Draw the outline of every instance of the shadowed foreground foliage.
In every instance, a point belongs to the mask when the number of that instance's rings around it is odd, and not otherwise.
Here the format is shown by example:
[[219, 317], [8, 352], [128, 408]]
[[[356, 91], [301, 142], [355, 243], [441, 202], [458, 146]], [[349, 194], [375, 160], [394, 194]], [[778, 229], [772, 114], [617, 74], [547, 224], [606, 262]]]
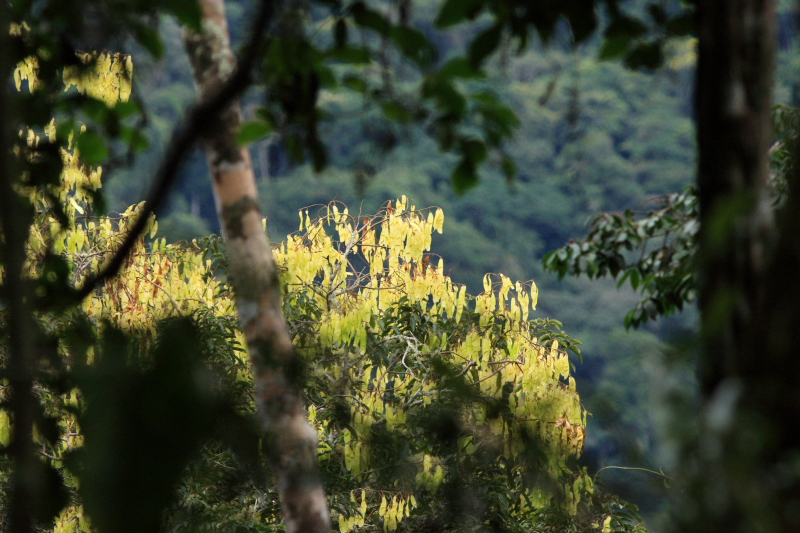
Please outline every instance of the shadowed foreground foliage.
[[[443, 229], [442, 210], [420, 211], [403, 198], [374, 216], [352, 217], [336, 203], [325, 208], [316, 220], [301, 212], [302, 229], [275, 250], [284, 289], [285, 311], [295, 344], [307, 364], [297, 377], [306, 383], [310, 419], [320, 434], [319, 456], [335, 519], [341, 532], [373, 526], [389, 531], [470, 530], [505, 531], [642, 529], [634, 508], [603, 492], [573, 460], [582, 452], [585, 420], [564, 349], [578, 351], [578, 344], [553, 320], [528, 320], [529, 306], [539, 298], [534, 283], [512, 284], [505, 276], [486, 277], [486, 291], [474, 298], [441, 274], [442, 265], [427, 252], [431, 231]], [[40, 323], [52, 339], [51, 363], [41, 368], [35, 391], [43, 408], [41, 448], [42, 464], [54, 472], [52, 491], [69, 496], [70, 504], [62, 511], [63, 499], [55, 500], [56, 531], [153, 531], [193, 531], [274, 530], [280, 522], [276, 491], [264, 489], [267, 442], [261, 442], [254, 416], [252, 382], [232, 308], [223, 242], [216, 236], [190, 246], [169, 245], [162, 239], [138, 243], [120, 276], [78, 308]], [[134, 208], [121, 219], [79, 217], [77, 207], [67, 213], [78, 223], [52, 234], [70, 279], [80, 279], [87, 255], [107, 253], [136, 212]], [[36, 232], [45, 232], [51, 218], [43, 214]], [[31, 253], [32, 267], [47, 256]], [[79, 207], [91, 209], [86, 196]]]

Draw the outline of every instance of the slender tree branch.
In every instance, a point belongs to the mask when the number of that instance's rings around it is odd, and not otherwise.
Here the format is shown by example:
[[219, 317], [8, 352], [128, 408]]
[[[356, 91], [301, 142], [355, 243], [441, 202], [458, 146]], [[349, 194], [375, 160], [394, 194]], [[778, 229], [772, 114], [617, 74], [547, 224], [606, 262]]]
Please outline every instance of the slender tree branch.
[[188, 113], [188, 117], [182, 126], [176, 129], [166, 155], [163, 159], [145, 203], [137, 219], [113, 257], [97, 275], [88, 278], [76, 294], [76, 300], [80, 302], [105, 281], [115, 276], [119, 271], [138, 238], [142, 235], [147, 225], [149, 217], [161, 206], [174, 182], [181, 164], [192, 147], [209, 125], [214, 123], [210, 119], [214, 117], [228, 105], [250, 85], [252, 69], [266, 49], [266, 31], [275, 18], [276, 6], [281, 2], [262, 0], [252, 26], [249, 39], [244, 48], [241, 59], [236, 62], [238, 66], [230, 77], [215, 95], [196, 104]]
[[181, 308], [171, 294], [165, 288], [149, 278], [145, 276], [141, 276], [140, 278], [148, 282], [153, 285], [160, 290], [167, 296], [176, 312], [179, 314], [181, 313]]

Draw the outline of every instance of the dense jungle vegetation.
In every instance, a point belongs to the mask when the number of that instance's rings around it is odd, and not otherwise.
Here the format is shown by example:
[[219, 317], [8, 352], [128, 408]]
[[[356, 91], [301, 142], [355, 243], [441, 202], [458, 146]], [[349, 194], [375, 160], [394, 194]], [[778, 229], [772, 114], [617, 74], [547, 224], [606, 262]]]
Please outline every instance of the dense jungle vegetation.
[[[250, 143], [267, 233], [275, 248], [287, 322], [299, 354], [317, 365], [295, 369], [307, 385], [310, 420], [320, 435], [319, 457], [332, 514], [341, 531], [501, 530], [506, 531], [667, 531], [678, 464], [682, 414], [698, 410], [698, 313], [692, 303], [631, 321], [629, 313], [639, 303], [638, 281], [565, 277], [567, 263], [542, 265], [545, 254], [582, 240], [598, 212], [643, 214], [664, 205], [666, 194], [692, 204], [697, 165], [693, 83], [697, 39], [663, 37], [663, 64], [652, 70], [598, 57], [611, 54], [600, 35], [576, 43], [568, 24], [559, 24], [547, 46], [535, 35], [519, 51], [510, 38], [484, 66], [487, 76], [464, 74], [461, 86], [494, 93], [516, 113], [517, 131], [504, 148], [509, 160], [492, 152], [476, 183], [451, 178], [457, 155], [443, 152], [434, 131], [420, 129], [403, 107], [343, 90], [321, 89], [319, 131], [327, 150], [327, 165], [295, 160], [296, 146], [275, 134]], [[107, 472], [85, 459], [148, 451], [153, 457], [126, 466], [131, 477], [173, 465], [157, 474], [178, 482], [178, 497], [159, 491], [119, 531], [280, 531], [277, 492], [263, 487], [252, 421], [253, 393], [226, 276], [228, 265], [205, 159], [199, 147], [181, 166], [178, 184], [127, 262], [124, 274], [93, 294], [73, 315], [54, 304], [41, 316], [48, 343], [59, 337], [66, 360], [46, 359], [36, 394], [64, 437], [57, 443], [44, 434], [41, 454], [55, 465], [72, 499], [58, 516], [56, 532], [93, 530], [77, 500], [81, 477], [92, 487], [102, 486]], [[63, 193], [32, 192], [31, 249], [26, 266], [42, 278], [82, 280], [102, 262], [134, 218], [175, 129], [197, 98], [180, 26], [172, 15], [156, 14], [166, 53], [156, 60], [141, 34], [125, 43], [135, 69], [131, 109], [146, 110], [137, 125], [149, 142], [124, 139], [141, 150], [134, 158], [106, 161], [102, 200], [96, 193], [102, 171], [82, 168], [76, 147], [91, 147], [92, 121], [108, 115], [89, 105], [81, 111], [91, 128], [82, 138], [77, 122], [66, 144], [71, 172]], [[796, 5], [784, 0], [778, 3], [778, 56], [775, 103], [800, 104]], [[406, 16], [434, 42], [443, 58], [459, 56], [485, 23], [433, 28], [441, 0], [415, 0]], [[147, 500], [149, 485], [112, 485], [106, 491], [80, 494], [100, 530], [112, 531], [128, 496]], [[382, 68], [369, 72], [399, 96], [420, 78], [387, 53]], [[329, 45], [335, 20], [316, 7], [302, 13], [303, 32], [319, 46]], [[246, 0], [226, 1], [233, 45], [241, 44], [257, 6]], [[241, 97], [245, 119], [264, 120], [263, 95], [254, 88]], [[174, 448], [153, 446], [161, 422], [147, 419], [147, 409], [164, 410]], [[125, 413], [142, 424], [120, 424], [113, 411], [129, 392], [145, 407]], [[40, 139], [56, 139], [55, 124], [27, 136], [34, 163]], [[648, 0], [629, 0], [624, 9], [639, 16], [657, 18]], [[787, 147], [772, 151], [775, 175], [789, 172]], [[112, 426], [97, 448], [79, 452], [84, 434], [96, 437]], [[776, 108], [776, 131], [784, 132], [795, 111]], [[174, 397], [145, 392], [177, 377]], [[0, 443], [7, 444], [11, 422], [0, 409]], [[202, 361], [168, 357], [188, 347], [202, 355]], [[370, 250], [379, 240], [388, 254], [377, 259]], [[169, 10], [184, 22], [192, 17], [173, 4]], [[572, 273], [592, 271], [576, 258]], [[375, 44], [375, 36], [362, 29], [358, 38]], [[181, 455], [210, 438], [199, 454]], [[85, 403], [106, 404], [108, 408], [85, 411]], [[348, 279], [348, 263], [364, 270]], [[786, 198], [780, 179], [775, 204]], [[68, 261], [54, 260], [49, 246]], [[120, 378], [117, 392], [107, 376]], [[0, 487], [10, 479], [3, 469]]]
[[[609, 280], [562, 279], [542, 270], [541, 255], [585, 234], [590, 217], [601, 211], [648, 210], [660, 195], [677, 192], [694, 180], [696, 160], [691, 98], [694, 54], [690, 40], [671, 42], [665, 66], [656, 72], [633, 72], [618, 62], [598, 60], [599, 38], [573, 48], [566, 33], [547, 48], [538, 43], [519, 56], [510, 45], [489, 67], [490, 78], [472, 83], [489, 85], [516, 111], [522, 125], [509, 150], [517, 164], [518, 176], [510, 182], [498, 171], [485, 174], [479, 186], [462, 196], [452, 191], [449, 174], [452, 160], [438, 151], [435, 142], [420, 131], [390, 121], [352, 94], [323, 93], [328, 118], [322, 126], [330, 146], [331, 167], [318, 174], [308, 165], [295, 165], [280, 143], [265, 139], [251, 147], [265, 208], [270, 214], [268, 231], [275, 243], [297, 229], [297, 209], [338, 200], [371, 214], [387, 200], [406, 193], [420, 206], [441, 206], [448, 215], [447, 236], [434, 237], [435, 252], [447, 259], [447, 274], [476, 294], [485, 272], [501, 272], [514, 279], [535, 279], [544, 297], [536, 316], [557, 318], [581, 344], [583, 360], [573, 359], [589, 418], [586, 458], [592, 472], [611, 465], [669, 472], [677, 460], [661, 429], [669, 414], [667, 402], [693, 398], [695, 386], [688, 355], [679, 347], [696, 333], [696, 313], [692, 306], [679, 315], [626, 332], [622, 320], [639, 299], [632, 291]], [[122, 171], [108, 184], [110, 207], [120, 210], [140, 198], [166, 136], [194, 96], [187, 59], [181, 54], [169, 54], [159, 63], [143, 55], [136, 57], [138, 93], [152, 111], [147, 131], [153, 143], [131, 171]], [[199, 237], [218, 230], [211, 191], [205, 179], [205, 163], [198, 151], [182, 172], [181, 182], [160, 222], [161, 233], [171, 242]], [[650, 527], [658, 530], [664, 518], [665, 477], [640, 471], [607, 469], [601, 476], [610, 489], [640, 506]], [[798, 103], [796, 28], [788, 2], [781, 3], [780, 50], [776, 102]], [[436, 38], [445, 55], [456, 52], [474, 30], [455, 28]], [[244, 2], [229, 2], [232, 35], [239, 38], [250, 7]], [[414, 2], [413, 17], [424, 24], [434, 18], [437, 1]], [[179, 29], [166, 23], [165, 38], [170, 48], [180, 47]], [[318, 20], [311, 25], [321, 35], [329, 21]], [[632, 12], [645, 7], [646, 2], [629, 2]]]

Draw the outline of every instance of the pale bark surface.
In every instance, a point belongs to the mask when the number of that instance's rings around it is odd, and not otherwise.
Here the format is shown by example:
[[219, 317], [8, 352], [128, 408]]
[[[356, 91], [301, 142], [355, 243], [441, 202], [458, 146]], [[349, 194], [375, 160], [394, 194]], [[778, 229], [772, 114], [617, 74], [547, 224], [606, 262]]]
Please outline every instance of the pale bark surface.
[[[297, 377], [298, 362], [282, 312], [277, 273], [268, 239], [263, 229], [254, 174], [248, 150], [237, 146], [236, 138], [241, 122], [241, 110], [237, 101], [218, 115], [202, 135], [203, 146], [210, 169], [222, 228], [229, 256], [229, 277], [236, 295], [237, 309], [248, 346], [256, 390], [256, 398], [265, 435], [270, 445], [270, 462], [277, 480], [287, 533], [314, 533], [330, 531], [329, 513], [317, 466], [317, 434], [309, 423]], [[223, 0], [201, 0], [204, 19], [201, 32], [187, 34], [185, 40], [201, 101], [211, 97], [235, 70], [235, 57], [231, 50]]]

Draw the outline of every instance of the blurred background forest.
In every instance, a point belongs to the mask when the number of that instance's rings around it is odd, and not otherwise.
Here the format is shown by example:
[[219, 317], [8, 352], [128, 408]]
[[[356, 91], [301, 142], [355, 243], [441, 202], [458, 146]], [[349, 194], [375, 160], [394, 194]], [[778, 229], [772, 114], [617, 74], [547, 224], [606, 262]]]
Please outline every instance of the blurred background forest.
[[[585, 234], [589, 217], [597, 212], [642, 208], [655, 196], [680, 190], [695, 180], [695, 137], [692, 117], [693, 41], [670, 42], [664, 68], [654, 73], [635, 73], [616, 62], [598, 62], [599, 38], [574, 47], [567, 31], [562, 31], [548, 48], [535, 44], [518, 56], [510, 45], [489, 67], [489, 79], [469, 82], [490, 86], [518, 115], [522, 126], [508, 149], [517, 165], [518, 177], [510, 182], [499, 172], [485, 171], [480, 185], [459, 197], [450, 185], [451, 162], [423, 132], [389, 120], [350, 92], [322, 92], [327, 118], [321, 128], [331, 156], [329, 168], [317, 175], [309, 165], [294, 165], [279, 139], [266, 139], [253, 145], [252, 153], [272, 241], [279, 242], [298, 228], [297, 209], [337, 199], [372, 214], [387, 200], [406, 194], [419, 206], [440, 206], [447, 215], [446, 237], [434, 239], [433, 247], [441, 254], [454, 281], [468, 284], [470, 293], [478, 293], [484, 272], [502, 272], [514, 279], [534, 279], [544, 297], [536, 316], [559, 318], [568, 332], [583, 342], [583, 361], [575, 360], [579, 392], [590, 414], [585, 461], [593, 472], [611, 466], [642, 468], [669, 474], [676, 461], [665, 431], [669, 403], [692, 401], [695, 389], [690, 354], [681, 348], [697, 331], [695, 309], [626, 333], [622, 319], [639, 299], [626, 287], [618, 290], [614, 282], [564, 278], [542, 271], [541, 255]], [[142, 198], [173, 128], [196, 97], [179, 27], [166, 20], [163, 29], [167, 55], [157, 63], [145, 53], [134, 54], [135, 74], [134, 93], [147, 105], [150, 146], [130, 169], [117, 170], [105, 187], [109, 210], [121, 211]], [[199, 149], [184, 166], [179, 183], [159, 219], [160, 233], [173, 243], [219, 232], [205, 161]], [[611, 491], [639, 506], [651, 531], [664, 530], [666, 479], [640, 470], [605, 469], [601, 479]], [[800, 104], [795, 3], [780, 3], [780, 48], [775, 103]], [[459, 52], [477, 29], [473, 26], [429, 34], [445, 56]], [[248, 0], [227, 2], [233, 42], [241, 39], [253, 7]], [[415, 0], [412, 16], [421, 28], [434, 19], [440, 0]], [[311, 21], [308, 34], [329, 35], [323, 30], [330, 20]], [[393, 83], [402, 85], [405, 73], [392, 71]], [[259, 102], [244, 98], [245, 114]], [[631, 1], [632, 12], [646, 3]]]

